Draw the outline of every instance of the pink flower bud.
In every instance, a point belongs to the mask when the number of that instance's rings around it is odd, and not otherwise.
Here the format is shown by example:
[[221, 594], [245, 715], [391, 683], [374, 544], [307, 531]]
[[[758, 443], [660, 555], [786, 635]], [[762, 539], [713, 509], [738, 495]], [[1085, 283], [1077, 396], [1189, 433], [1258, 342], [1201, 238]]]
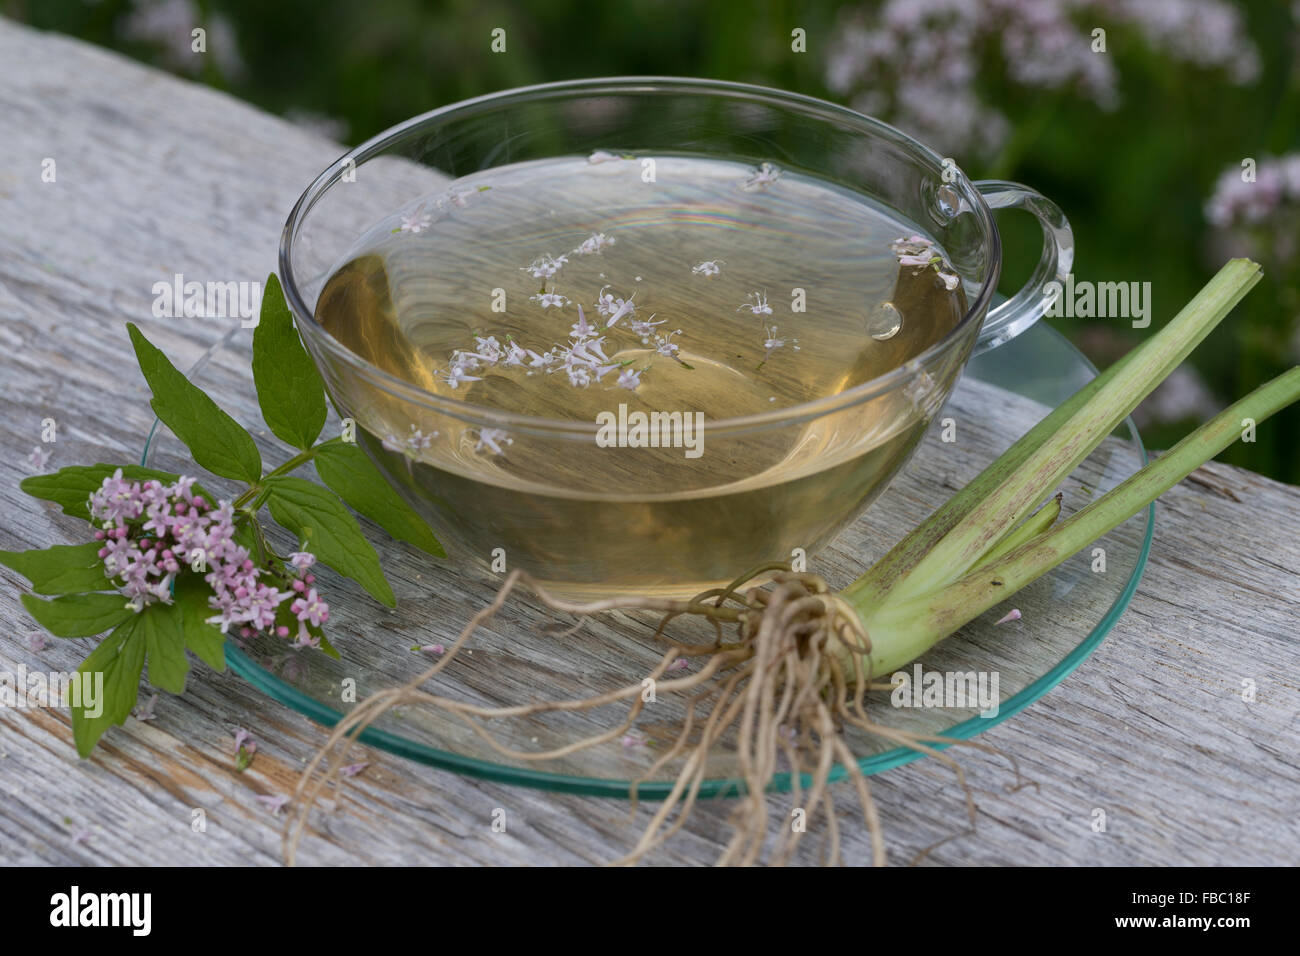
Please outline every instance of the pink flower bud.
[[288, 627], [284, 625], [281, 625], [276, 628], [276, 635], [281, 638], [287, 638], [290, 632]]
[[292, 587], [294, 591], [301, 593], [306, 587], [305, 583], [301, 580], [296, 579], [292, 583]]

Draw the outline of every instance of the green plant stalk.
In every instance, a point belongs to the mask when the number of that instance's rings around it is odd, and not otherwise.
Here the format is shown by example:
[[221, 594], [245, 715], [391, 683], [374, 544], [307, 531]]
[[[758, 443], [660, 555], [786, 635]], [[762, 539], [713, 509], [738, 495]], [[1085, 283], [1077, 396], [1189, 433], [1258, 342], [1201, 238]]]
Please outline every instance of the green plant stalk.
[[1296, 367], [1262, 386], [1192, 432], [1175, 447], [1054, 528], [1050, 528], [985, 562], [959, 579], [926, 594], [872, 606], [855, 605], [871, 639], [872, 650], [868, 657], [869, 674], [889, 675], [954, 631], [999, 603], [1128, 519], [1241, 436], [1244, 418], [1259, 422], [1300, 399], [1300, 367]]
[[[858, 603], [881, 599], [958, 523], [1020, 467], [1103, 389], [1134, 363], [1150, 355], [1162, 344], [1158, 333], [1124, 355], [1045, 417], [910, 533], [896, 544], [893, 549], [846, 589], [845, 596]], [[1157, 373], [1162, 380], [1185, 359], [1212, 329], [1212, 324], [1188, 337]]]
[[1183, 359], [1215, 327], [1261, 277], [1260, 267], [1247, 259], [1232, 259], [1136, 356], [1100, 387], [1056, 432], [1026, 456], [1025, 460], [972, 507], [893, 585], [892, 593], [898, 598], [926, 593], [955, 580], [971, 568], [1047, 496]]
[[[237, 497], [231, 506], [237, 510], [259, 496], [264, 490], [262, 483], [268, 478], [290, 473], [302, 465], [314, 459], [319, 448], [324, 445], [341, 443], [341, 437], [335, 437], [315, 444], [310, 448], [300, 452], [279, 466], [266, 473], [258, 482], [253, 484]], [[252, 511], [258, 510], [253, 507]]]
[[1052, 527], [1061, 513], [1062, 494], [1058, 493], [1036, 512], [1007, 534], [973, 566], [972, 570], [986, 566]]
[[951, 497], [845, 590], [845, 596], [856, 602], [882, 599], [894, 582], [914, 566], [960, 519], [970, 512], [981, 499], [1001, 483], [1066, 422], [1145, 348], [1151, 343], [1149, 342], [1127, 353], [1041, 420], [959, 491]]

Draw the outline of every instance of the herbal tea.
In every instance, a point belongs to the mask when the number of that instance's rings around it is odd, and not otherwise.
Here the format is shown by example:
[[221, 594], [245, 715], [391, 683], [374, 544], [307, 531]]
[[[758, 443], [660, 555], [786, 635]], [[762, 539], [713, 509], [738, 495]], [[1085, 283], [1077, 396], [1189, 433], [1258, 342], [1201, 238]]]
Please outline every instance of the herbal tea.
[[[773, 166], [679, 157], [636, 158], [599, 153], [502, 167], [466, 178], [387, 217], [359, 241], [325, 284], [315, 311], [320, 324], [349, 349], [388, 373], [464, 408], [445, 412], [398, 399], [381, 390], [335, 396], [357, 422], [361, 440], [453, 550], [481, 561], [524, 570], [568, 593], [692, 591], [728, 580], [760, 560], [789, 560], [793, 548], [815, 551], [879, 491], [916, 442], [934, 408], [925, 388], [894, 389], [840, 412], [780, 417], [768, 414], [833, 396], [897, 368], [942, 338], [966, 311], [965, 294], [939, 249], [912, 226], [854, 194]], [[502, 414], [550, 421], [508, 425]], [[762, 415], [773, 421], [728, 424], [724, 421]]]

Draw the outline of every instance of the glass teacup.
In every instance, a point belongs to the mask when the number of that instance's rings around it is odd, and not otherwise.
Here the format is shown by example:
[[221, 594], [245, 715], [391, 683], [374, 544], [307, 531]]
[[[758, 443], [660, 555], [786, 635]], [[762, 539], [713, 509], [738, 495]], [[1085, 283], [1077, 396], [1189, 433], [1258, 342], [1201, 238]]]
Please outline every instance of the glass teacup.
[[[876, 498], [909, 457], [975, 351], [995, 347], [1031, 325], [1044, 311], [1043, 285], [1070, 272], [1073, 235], [1060, 209], [1036, 192], [1011, 182], [971, 182], [951, 162], [884, 123], [812, 98], [747, 85], [691, 79], [621, 78], [564, 82], [499, 93], [440, 108], [377, 136], [335, 162], [304, 192], [286, 223], [279, 261], [287, 299], [339, 413], [356, 421], [356, 437], [392, 484], [435, 529], [453, 560], [472, 561], [497, 572], [519, 567], [560, 594], [591, 597], [614, 593], [688, 594], [725, 583], [755, 565], [813, 554]], [[456, 204], [533, 163], [593, 164], [604, 161], [685, 168], [702, 159], [753, 170], [740, 188], [775, 191], [781, 184], [813, 184], [884, 211], [898, 224], [896, 302], [908, 335], [872, 328], [873, 316], [861, 316], [861, 343], [839, 337], [835, 349], [863, 348], [880, 374], [844, 376], [845, 385], [804, 400], [730, 414], [725, 385], [699, 394], [719, 396], [696, 420], [669, 400], [650, 414], [678, 443], [647, 447], [615, 381], [633, 390], [642, 357], [593, 365], [607, 410], [586, 419], [475, 402], [473, 388], [456, 389], [455, 374], [405, 339], [348, 322], [387, 295], [385, 272], [339, 280], [360, 235], [440, 229], [421, 209], [436, 190]], [[1002, 263], [992, 208], [1023, 208], [1038, 217], [1044, 233], [1043, 255], [1026, 286], [991, 309]], [[516, 343], [486, 326], [458, 361], [466, 383], [502, 373], [499, 355]], [[792, 333], [817, 350], [819, 319], [790, 315], [763, 328], [768, 348], [757, 367]], [[933, 299], [958, 304], [949, 321], [926, 327], [909, 303]], [[594, 330], [575, 341], [595, 342], [613, 308], [598, 316], [588, 299]], [[765, 297], [747, 305], [756, 319], [777, 321]], [[668, 344], [660, 359], [699, 372]], [[697, 327], [706, 336], [725, 319], [700, 316]], [[550, 355], [572, 362], [574, 339]], [[648, 331], [643, 340], [652, 352], [661, 334]], [[558, 367], [510, 373], [554, 375]]]

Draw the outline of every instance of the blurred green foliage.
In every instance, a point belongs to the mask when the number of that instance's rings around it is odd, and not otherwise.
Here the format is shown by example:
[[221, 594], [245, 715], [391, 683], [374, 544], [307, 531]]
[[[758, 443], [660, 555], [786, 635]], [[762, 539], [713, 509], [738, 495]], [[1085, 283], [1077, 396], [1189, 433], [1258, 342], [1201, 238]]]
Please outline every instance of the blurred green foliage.
[[[459, 99], [514, 86], [575, 77], [629, 74], [691, 75], [753, 82], [835, 99], [825, 85], [825, 51], [836, 34], [840, 4], [744, 0], [539, 0], [527, 4], [473, 0], [0, 0], [0, 12], [34, 26], [64, 32], [200, 80], [276, 113], [333, 119], [335, 134], [353, 145], [410, 116]], [[1151, 281], [1156, 325], [1162, 323], [1202, 285], [1232, 248], [1206, 221], [1204, 206], [1219, 175], [1248, 156], [1259, 158], [1300, 150], [1300, 78], [1295, 61], [1300, 37], [1288, 3], [1259, 0], [1242, 5], [1264, 68], [1256, 82], [1238, 87], [1217, 73], [1175, 64], [1120, 32], [1109, 51], [1120, 65], [1122, 105], [1112, 113], [1060, 94], [998, 83], [996, 69], [978, 78], [1014, 127], [1002, 154], [983, 162], [956, 157], [971, 178], [1013, 178], [1030, 184], [1062, 205], [1076, 232], [1078, 281]], [[1292, 258], [1265, 262], [1269, 277], [1196, 355], [1195, 366], [1221, 405], [1297, 361], [1297, 295], [1300, 265]], [[1292, 409], [1259, 431], [1255, 444], [1236, 443], [1223, 458], [1285, 481], [1300, 482], [1300, 410]], [[1142, 334], [1124, 321], [1052, 319], [1096, 362], [1105, 365]], [[1029, 275], [1041, 241], [1030, 218], [1013, 214], [1000, 218], [1007, 247], [1004, 290]], [[188, 23], [209, 24], [224, 19], [230, 30], [209, 32], [210, 57], [177, 58], [177, 49], [188, 51]], [[174, 32], [156, 26], [150, 39], [130, 22], [148, 7], [171, 7]], [[1191, 422], [1163, 422], [1143, 428], [1149, 446], [1168, 447]], [[791, 53], [790, 30], [798, 25], [807, 31], [808, 53]], [[507, 53], [490, 52], [492, 28], [507, 28]], [[217, 41], [238, 47], [218, 57]], [[171, 23], [155, 9], [156, 22]]]

